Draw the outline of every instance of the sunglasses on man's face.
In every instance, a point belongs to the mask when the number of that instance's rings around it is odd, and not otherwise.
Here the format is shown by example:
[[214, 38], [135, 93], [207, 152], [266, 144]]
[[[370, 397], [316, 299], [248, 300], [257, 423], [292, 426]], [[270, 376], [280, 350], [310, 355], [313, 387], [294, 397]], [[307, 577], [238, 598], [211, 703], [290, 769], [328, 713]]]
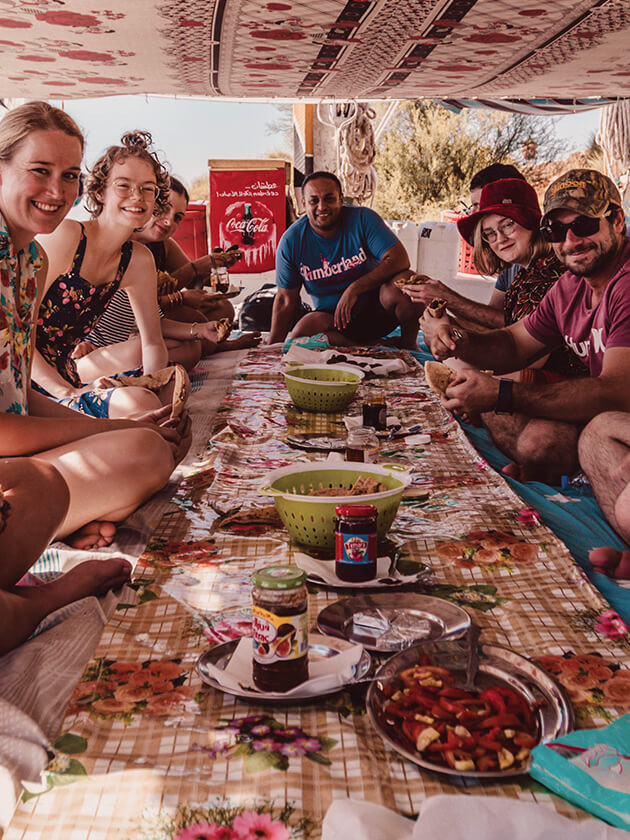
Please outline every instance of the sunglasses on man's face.
[[[599, 231], [601, 219], [578, 214], [571, 222], [565, 223], [556, 220], [548, 222], [540, 227], [541, 233], [546, 240], [551, 243], [557, 243], [564, 242], [569, 228], [574, 236], [582, 238], [594, 235]], [[615, 212], [612, 211], [604, 217], [610, 221]]]

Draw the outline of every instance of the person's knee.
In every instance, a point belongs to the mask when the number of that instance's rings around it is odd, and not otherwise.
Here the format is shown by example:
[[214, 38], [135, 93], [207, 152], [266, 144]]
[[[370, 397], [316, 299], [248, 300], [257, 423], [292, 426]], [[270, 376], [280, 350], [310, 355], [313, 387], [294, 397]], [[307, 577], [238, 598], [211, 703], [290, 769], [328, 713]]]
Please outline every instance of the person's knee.
[[151, 391], [147, 389], [134, 386], [115, 388], [110, 400], [110, 416], [112, 416], [112, 408], [115, 417], [133, 416], [133, 415], [155, 410], [160, 407], [162, 403], [156, 395]]
[[62, 521], [66, 514], [70, 503], [70, 495], [68, 487], [60, 472], [52, 463], [34, 458], [28, 458], [10, 459], [2, 464], [8, 465], [8, 469], [0, 470], [0, 483], [10, 504], [19, 508], [24, 503], [32, 506], [35, 500], [40, 500], [48, 515], [54, 521]]
[[146, 485], [146, 489], [155, 492], [166, 484], [174, 468], [174, 461], [171, 447], [158, 432], [145, 428], [125, 430], [125, 441], [120, 450], [124, 457], [124, 471], [126, 475], [134, 476], [140, 481]]
[[630, 414], [622, 412], [610, 411], [598, 414], [593, 418], [589, 422], [584, 428], [580, 437], [579, 445], [580, 449], [580, 455], [584, 454], [586, 458], [594, 446], [600, 445], [607, 440], [618, 437], [619, 432], [625, 427], [630, 427]]
[[328, 313], [315, 311], [304, 315], [296, 324], [291, 332], [291, 337], [314, 335], [330, 328], [333, 322], [332, 316]]
[[517, 442], [518, 462], [523, 465], [542, 465], [552, 468], [556, 465], [565, 471], [578, 466], [577, 449], [578, 429], [573, 430], [565, 424], [559, 425], [551, 422], [534, 420], [527, 424], [519, 436]]

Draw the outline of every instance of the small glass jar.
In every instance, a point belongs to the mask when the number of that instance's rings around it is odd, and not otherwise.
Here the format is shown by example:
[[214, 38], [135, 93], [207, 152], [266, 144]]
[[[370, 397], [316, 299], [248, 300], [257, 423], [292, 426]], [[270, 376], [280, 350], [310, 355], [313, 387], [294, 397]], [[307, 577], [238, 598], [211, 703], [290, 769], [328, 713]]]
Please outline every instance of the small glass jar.
[[374, 505], [364, 504], [338, 505], [335, 509], [337, 515], [335, 539], [336, 556], [335, 573], [341, 580], [353, 582], [369, 581], [376, 577], [377, 563], [377, 509]]
[[383, 431], [387, 429], [387, 409], [385, 393], [382, 389], [376, 387], [368, 388], [362, 407], [363, 425], [367, 427], [372, 427], [378, 431]]
[[308, 638], [306, 574], [296, 566], [272, 566], [257, 570], [252, 577], [253, 625], [253, 682], [260, 691], [284, 692], [293, 688], [308, 679]]
[[358, 428], [349, 430], [346, 438], [345, 460], [351, 462], [374, 463], [378, 455], [380, 444], [373, 427], [362, 426]]

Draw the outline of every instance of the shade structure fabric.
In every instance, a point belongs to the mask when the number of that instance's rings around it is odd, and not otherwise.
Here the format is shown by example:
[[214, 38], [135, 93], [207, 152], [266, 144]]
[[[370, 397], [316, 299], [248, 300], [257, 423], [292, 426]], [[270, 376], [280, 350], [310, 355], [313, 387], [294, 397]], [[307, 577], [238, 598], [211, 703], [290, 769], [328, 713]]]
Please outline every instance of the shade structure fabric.
[[284, 0], [276, 3], [257, 0], [112, 0], [100, 5], [91, 0], [12, 0], [0, 9], [0, 46], [3, 75], [1, 95], [6, 97], [73, 98], [126, 93], [241, 98], [365, 98], [503, 99], [619, 97], [630, 95], [630, 54], [627, 49], [630, 24], [630, 8], [626, 0], [461, 0]]

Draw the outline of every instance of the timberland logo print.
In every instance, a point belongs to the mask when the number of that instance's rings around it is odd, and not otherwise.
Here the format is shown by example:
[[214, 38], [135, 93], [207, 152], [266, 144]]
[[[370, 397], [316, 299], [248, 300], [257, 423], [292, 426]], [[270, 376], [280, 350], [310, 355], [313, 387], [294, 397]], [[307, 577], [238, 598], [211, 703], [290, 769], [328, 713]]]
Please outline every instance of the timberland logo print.
[[325, 257], [321, 256], [321, 268], [312, 268], [302, 263], [299, 270], [302, 277], [305, 282], [332, 278], [336, 275], [342, 274], [359, 266], [367, 260], [367, 254], [362, 246], [358, 253], [349, 258], [343, 257], [338, 261], [334, 263], [330, 263]]

